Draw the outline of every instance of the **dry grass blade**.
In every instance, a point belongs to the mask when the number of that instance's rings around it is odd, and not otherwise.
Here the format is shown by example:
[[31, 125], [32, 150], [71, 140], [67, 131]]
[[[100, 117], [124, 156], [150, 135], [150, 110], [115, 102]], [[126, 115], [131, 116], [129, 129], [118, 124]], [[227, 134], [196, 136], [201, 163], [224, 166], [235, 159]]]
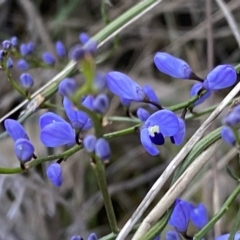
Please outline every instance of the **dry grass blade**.
[[238, 45], [240, 49], [240, 35], [239, 33], [237, 24], [231, 12], [228, 8], [224, 1], [220, 0], [216, 0], [217, 3], [219, 7], [222, 11], [229, 25], [236, 40], [238, 44]]
[[195, 133], [192, 137], [185, 145], [177, 155], [171, 162], [149, 191], [141, 203], [132, 216], [127, 222], [119, 234], [116, 240], [123, 240], [128, 234], [131, 230], [133, 226], [134, 226], [151, 203], [160, 190], [167, 180], [190, 151], [194, 146], [201, 138], [213, 121], [222, 111], [227, 105], [237, 94], [240, 90], [240, 83], [238, 83], [232, 90], [223, 100], [219, 105], [212, 113], [208, 118], [200, 127]]
[[183, 192], [197, 174], [209, 160], [212, 156], [221, 142], [221, 140], [219, 140], [211, 146], [206, 150], [200, 154], [200, 155], [188, 168], [175, 183], [167, 192], [164, 196], [152, 210], [149, 214], [144, 220], [140, 226], [138, 230], [132, 239], [133, 240], [137, 240], [141, 238], [159, 219], [174, 202], [177, 197]]

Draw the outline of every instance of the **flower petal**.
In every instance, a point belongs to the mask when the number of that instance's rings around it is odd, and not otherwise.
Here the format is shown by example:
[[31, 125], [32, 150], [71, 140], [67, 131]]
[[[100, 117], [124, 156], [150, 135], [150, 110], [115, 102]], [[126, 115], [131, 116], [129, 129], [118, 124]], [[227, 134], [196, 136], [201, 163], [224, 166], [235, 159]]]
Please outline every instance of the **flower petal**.
[[18, 121], [11, 119], [7, 119], [4, 121], [4, 125], [7, 132], [14, 141], [15, 141], [21, 138], [28, 139], [29, 139], [28, 136], [25, 131], [23, 127]]
[[48, 166], [47, 171], [46, 173], [48, 178], [52, 183], [55, 186], [60, 187], [62, 184], [63, 180], [62, 173], [62, 169], [60, 164], [56, 163], [53, 163]]
[[104, 138], [100, 138], [96, 141], [95, 148], [95, 152], [98, 157], [102, 160], [109, 160], [111, 153], [111, 151], [109, 143]]
[[140, 135], [140, 139], [143, 146], [146, 150], [147, 152], [153, 156], [157, 155], [158, 153], [159, 155], [159, 150], [157, 148], [152, 142], [149, 136], [149, 133], [147, 128], [143, 128], [141, 131]]
[[[150, 101], [157, 103], [159, 103], [159, 100], [156, 94], [152, 88], [148, 85], [145, 85], [143, 88], [143, 89]], [[155, 110], [156, 108], [157, 110], [156, 106], [155, 106], [151, 104], [149, 104], [150, 107]]]
[[176, 231], [168, 231], [166, 234], [166, 240], [181, 240], [180, 236], [179, 235]]
[[197, 207], [193, 209], [190, 215], [190, 218], [195, 227], [200, 230], [201, 229], [207, 224], [208, 220], [208, 215], [206, 207], [205, 208], [204, 204], [200, 203]]
[[226, 126], [223, 126], [221, 130], [221, 136], [224, 141], [231, 146], [235, 146], [236, 142], [235, 136], [231, 128]]
[[138, 108], [137, 113], [136, 113], [138, 118], [143, 122], [145, 122], [150, 115], [148, 111], [143, 108]]
[[[192, 97], [196, 96], [201, 89], [202, 89], [203, 85], [202, 83], [197, 83], [193, 85], [190, 91], [190, 96]], [[194, 106], [196, 106], [200, 104], [206, 100], [206, 99], [210, 97], [211, 93], [211, 91], [208, 91], [203, 95], [196, 101], [195, 100]]]
[[48, 112], [44, 114], [39, 118], [39, 123], [40, 129], [43, 129], [46, 125], [51, 124], [55, 122], [60, 122], [67, 123], [63, 118], [56, 114], [52, 112]]
[[56, 123], [49, 124], [45, 126], [42, 130], [40, 134], [40, 138], [43, 144], [48, 147], [56, 147], [61, 146], [67, 144], [73, 144], [71, 143], [75, 142], [75, 133], [71, 126], [68, 123], [64, 122], [54, 122]]
[[140, 102], [144, 100], [145, 96], [145, 94], [142, 88], [130, 78], [126, 75], [122, 73], [115, 71], [111, 71], [113, 72], [109, 72], [106, 76], [108, 87], [112, 92], [122, 98], [129, 100]]
[[14, 151], [18, 159], [23, 162], [26, 162], [31, 160], [33, 156], [34, 152], [34, 147], [30, 141], [26, 139], [22, 138], [21, 138], [17, 140], [14, 145]]
[[154, 113], [146, 120], [145, 125], [147, 127], [152, 126], [150, 127], [159, 126], [160, 129], [159, 129], [161, 133], [165, 136], [172, 136], [176, 134], [178, 132], [179, 128], [179, 123], [178, 118], [172, 111], [163, 109], [165, 110], [160, 110]]
[[171, 142], [176, 145], [178, 146], [178, 145], [182, 144], [183, 141], [185, 136], [186, 129], [185, 125], [185, 121], [181, 118], [178, 118], [179, 124], [179, 129], [177, 133], [171, 137]]

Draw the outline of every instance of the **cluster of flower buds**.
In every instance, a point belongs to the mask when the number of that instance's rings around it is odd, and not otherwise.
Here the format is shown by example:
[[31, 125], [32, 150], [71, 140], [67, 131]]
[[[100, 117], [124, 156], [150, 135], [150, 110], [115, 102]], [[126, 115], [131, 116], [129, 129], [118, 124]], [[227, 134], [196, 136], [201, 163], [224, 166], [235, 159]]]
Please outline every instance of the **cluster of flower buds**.
[[192, 237], [193, 236], [189, 236], [189, 227], [194, 226], [195, 228], [195, 232], [203, 228], [208, 222], [208, 216], [206, 207], [201, 203], [196, 206], [186, 201], [180, 199], [176, 199], [175, 205], [173, 211], [169, 220], [169, 224], [173, 227], [174, 227], [176, 231], [175, 233], [171, 232], [170, 234], [176, 236], [172, 239], [181, 239], [179, 235], [179, 234], [188, 239]]
[[225, 118], [223, 118], [222, 122], [224, 125], [221, 130], [221, 136], [224, 141], [231, 146], [236, 146], [236, 144], [238, 148], [239, 142], [239, 134], [238, 130], [240, 122], [240, 105], [236, 105], [232, 110]]
[[[98, 240], [98, 238], [96, 234], [95, 233], [91, 233], [88, 237], [87, 240]], [[75, 236], [71, 237], [71, 239], [69, 240], [85, 240], [80, 236]]]

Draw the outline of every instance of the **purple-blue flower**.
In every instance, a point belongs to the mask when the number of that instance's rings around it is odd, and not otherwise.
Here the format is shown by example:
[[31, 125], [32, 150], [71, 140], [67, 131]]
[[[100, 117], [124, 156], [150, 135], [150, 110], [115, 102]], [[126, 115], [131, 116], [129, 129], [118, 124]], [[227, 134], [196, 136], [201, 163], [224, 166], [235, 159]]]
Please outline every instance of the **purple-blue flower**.
[[57, 41], [55, 44], [55, 48], [56, 52], [59, 57], [65, 57], [66, 55], [66, 49], [64, 45], [61, 41]]
[[204, 88], [211, 91], [214, 91], [226, 88], [231, 86], [235, 84], [237, 79], [237, 74], [235, 69], [230, 65], [220, 65], [216, 67], [207, 75], [207, 76], [203, 83]]
[[[227, 234], [226, 234], [219, 236], [216, 238], [214, 239], [217, 240], [228, 240], [230, 235], [229, 233]], [[239, 240], [240, 238], [240, 233], [238, 232], [237, 232], [234, 237], [234, 240]]]
[[155, 54], [154, 58], [154, 62], [159, 71], [160, 71], [172, 77], [176, 78], [185, 79], [189, 79], [192, 73], [192, 69], [190, 67], [186, 62], [181, 59], [175, 57], [167, 53], [163, 52], [159, 52]]
[[97, 140], [95, 136], [91, 135], [86, 136], [83, 140], [83, 145], [85, 149], [88, 153], [93, 153], [95, 150], [95, 145]]
[[237, 126], [240, 122], [240, 105], [239, 105], [235, 107], [234, 107], [232, 111], [223, 119], [222, 123], [231, 127], [233, 127]]
[[88, 240], [98, 240], [98, 238], [96, 234], [95, 233], [91, 233], [88, 237]]
[[223, 126], [221, 130], [221, 137], [225, 142], [231, 146], [235, 146], [236, 142], [235, 136], [231, 128], [226, 126]]
[[28, 89], [32, 87], [34, 83], [33, 79], [31, 75], [27, 73], [23, 73], [22, 75], [21, 73], [20, 80], [21, 86], [26, 89]]
[[100, 94], [94, 99], [93, 106], [94, 109], [97, 113], [102, 114], [106, 113], [109, 108], [109, 104], [110, 105], [108, 97], [104, 94]]
[[16, 36], [12, 36], [14, 37], [11, 37], [10, 41], [11, 41], [12, 46], [15, 47], [18, 45], [18, 38]]
[[[87, 130], [91, 128], [92, 127], [92, 123], [91, 120], [86, 113], [75, 108], [73, 104], [68, 98], [64, 97], [63, 102], [63, 104], [66, 114], [68, 117], [70, 121], [73, 128], [76, 129], [83, 130]], [[85, 99], [82, 104], [84, 105], [85, 100], [87, 103], [88, 99]]]
[[[144, 91], [147, 96], [148, 97], [150, 101], [158, 104], [159, 102], [159, 100], [156, 94], [152, 88], [148, 85], [145, 85], [143, 88]], [[151, 107], [153, 106], [154, 108], [156, 107], [151, 104], [148, 105]]]
[[126, 75], [120, 72], [114, 71], [110, 72], [106, 75], [106, 77], [108, 87], [113, 93], [120, 97], [120, 98], [129, 100], [139, 102], [143, 101], [146, 97], [146, 95], [143, 89], [136, 83], [130, 78]]
[[205, 208], [204, 204], [201, 203], [191, 211], [190, 218], [191, 221], [198, 230], [202, 229], [208, 222], [208, 215], [206, 207]]
[[59, 187], [61, 186], [63, 181], [62, 170], [61, 165], [57, 163], [53, 163], [49, 165], [46, 172], [48, 178], [52, 183], [54, 186]]
[[30, 161], [32, 159], [34, 152], [34, 147], [30, 141], [24, 138], [21, 138], [17, 140], [16, 141], [14, 144], [14, 150], [15, 154], [19, 160], [19, 161], [24, 162]]
[[104, 161], [105, 160], [109, 160], [111, 153], [110, 147], [108, 142], [104, 138], [100, 138], [96, 141], [95, 148], [95, 153], [100, 159]]
[[179, 121], [177, 116], [172, 112], [168, 110], [159, 110], [151, 115], [142, 126], [140, 136], [141, 142], [144, 147], [149, 154], [154, 155], [152, 156], [156, 155], [160, 152], [159, 151], [155, 145], [163, 145], [164, 143], [164, 137], [166, 136], [170, 136], [168, 137], [175, 135], [179, 130]]
[[72, 236], [70, 240], [82, 240], [84, 239], [80, 236], [74, 235], [76, 236]]
[[138, 108], [137, 113], [136, 113], [138, 118], [143, 122], [145, 122], [148, 118], [150, 115], [150, 113], [146, 110], [143, 108]]
[[171, 142], [174, 144], [178, 146], [179, 145], [181, 145], [184, 139], [186, 130], [185, 122], [182, 118], [178, 118], [179, 124], [179, 128], [178, 132], [174, 135], [170, 137]]
[[89, 35], [88, 34], [83, 32], [84, 33], [80, 33], [79, 35], [79, 39], [82, 44], [86, 44], [90, 39]]
[[24, 59], [19, 59], [17, 63], [17, 66], [19, 70], [24, 71], [28, 70], [30, 67], [28, 62]]
[[11, 47], [12, 46], [11, 41], [7, 40], [4, 40], [2, 43], [2, 48], [5, 50], [9, 50]]
[[[203, 84], [201, 83], [197, 83], [193, 85], [190, 91], [190, 96], [193, 97], [197, 95], [198, 95], [199, 91], [203, 88]], [[207, 91], [206, 92], [206, 93], [200, 97], [196, 102], [195, 100], [194, 106], [198, 105], [205, 101], [206, 99], [210, 97], [211, 93], [211, 91], [209, 90]]]
[[55, 59], [53, 55], [49, 52], [44, 52], [42, 55], [42, 59], [46, 64], [50, 65], [54, 65], [55, 63]]
[[63, 97], [68, 97], [72, 96], [75, 92], [77, 88], [77, 84], [75, 80], [71, 78], [66, 78], [64, 79], [60, 82], [60, 83], [58, 87], [58, 93]]
[[181, 240], [181, 238], [179, 234], [175, 231], [168, 231], [166, 234], [166, 240]]
[[44, 114], [39, 118], [39, 125], [41, 129], [40, 136], [40, 138], [43, 144], [48, 147], [56, 147], [64, 145], [71, 144], [75, 143], [75, 132], [69, 123], [68, 123], [63, 119], [55, 113], [48, 112]]
[[24, 43], [20, 45], [20, 52], [22, 56], [26, 56], [32, 54], [34, 51], [34, 44], [31, 42], [27, 42], [29, 43]]
[[1, 49], [0, 52], [0, 61], [2, 61], [4, 59], [5, 55], [5, 51]]
[[13, 62], [11, 58], [8, 58], [6, 62], [6, 66], [8, 69], [13, 67]]
[[194, 208], [194, 206], [188, 202], [183, 200], [180, 200], [175, 206], [169, 220], [169, 224], [177, 230], [178, 232], [183, 233], [187, 231], [188, 226], [190, 218], [190, 215], [192, 211]]
[[14, 141], [14, 142], [18, 140], [19, 139], [25, 139], [29, 140], [29, 138], [23, 127], [18, 121], [11, 119], [7, 119], [4, 121], [4, 125], [6, 130], [9, 135]]
[[74, 46], [70, 49], [69, 54], [69, 58], [75, 61], [78, 61], [84, 58], [85, 52], [85, 51], [81, 45], [79, 44]]

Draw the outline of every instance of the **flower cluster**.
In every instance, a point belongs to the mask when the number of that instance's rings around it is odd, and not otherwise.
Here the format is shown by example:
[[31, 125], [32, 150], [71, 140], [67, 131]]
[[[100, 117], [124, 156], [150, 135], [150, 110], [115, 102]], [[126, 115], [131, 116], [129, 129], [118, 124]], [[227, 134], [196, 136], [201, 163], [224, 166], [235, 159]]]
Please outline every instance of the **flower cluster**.
[[196, 206], [186, 201], [179, 199], [177, 199], [175, 203], [174, 209], [171, 215], [169, 222], [170, 225], [175, 228], [176, 231], [180, 234], [184, 236], [190, 237], [192, 236], [188, 236], [188, 229], [191, 224], [190, 223], [197, 229], [195, 230], [199, 230], [202, 228], [207, 224], [208, 220], [207, 210], [205, 206], [201, 203]]
[[224, 141], [231, 146], [236, 146], [236, 142], [239, 146], [238, 135], [239, 135], [238, 131], [240, 120], [240, 105], [236, 106], [235, 106], [229, 114], [224, 118], [222, 122], [224, 125], [221, 130], [221, 136]]

